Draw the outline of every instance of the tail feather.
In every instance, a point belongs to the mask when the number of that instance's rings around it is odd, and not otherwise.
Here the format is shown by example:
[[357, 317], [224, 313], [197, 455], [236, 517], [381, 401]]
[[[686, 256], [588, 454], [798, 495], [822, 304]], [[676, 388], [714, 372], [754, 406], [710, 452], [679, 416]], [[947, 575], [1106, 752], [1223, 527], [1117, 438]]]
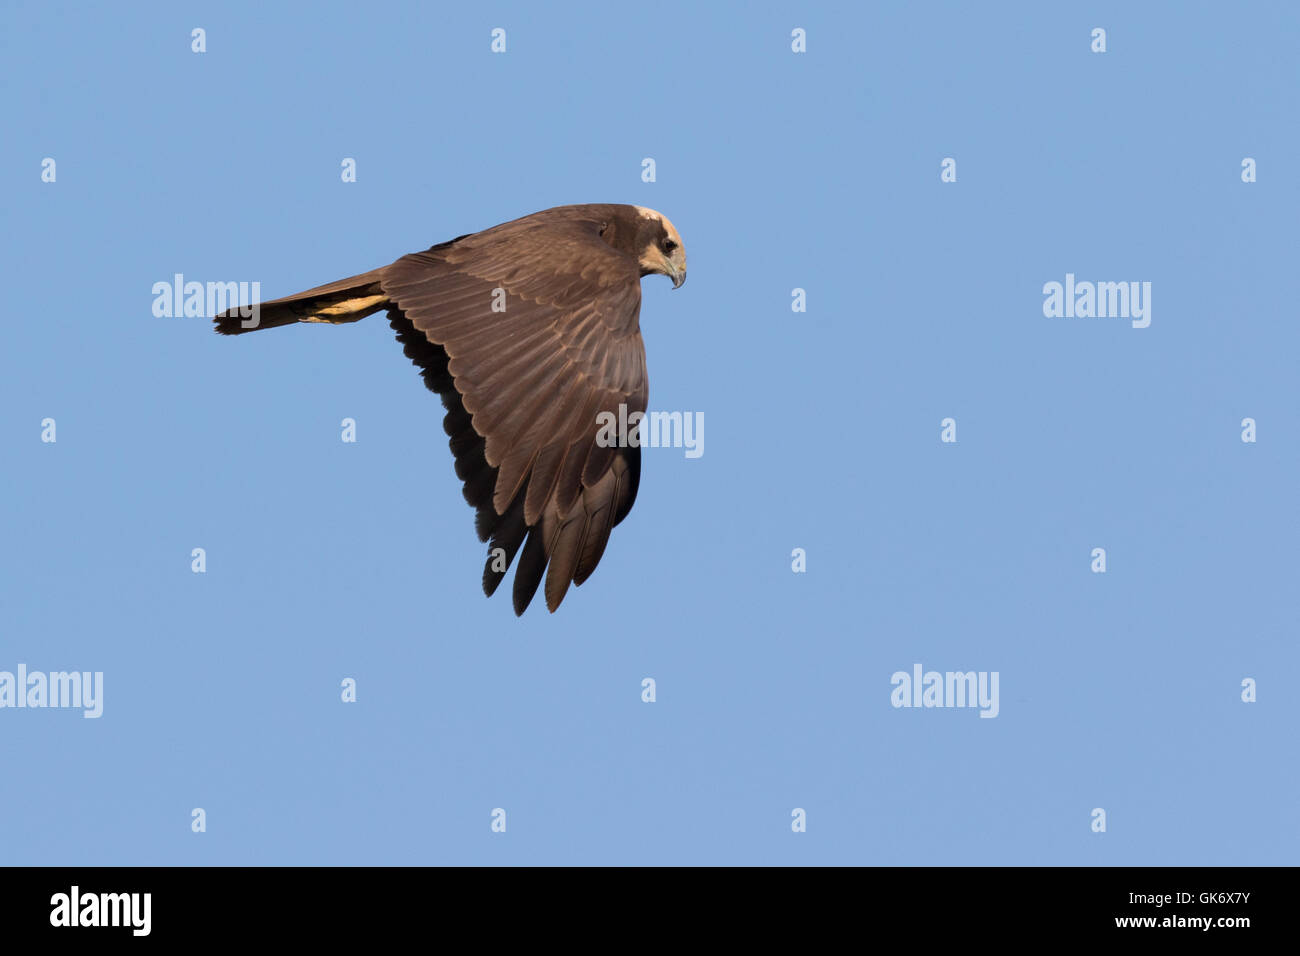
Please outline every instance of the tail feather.
[[380, 284], [382, 268], [340, 280], [295, 294], [255, 305], [251, 315], [242, 315], [240, 309], [231, 309], [214, 317], [215, 332], [225, 335], [233, 335], [302, 322], [325, 322], [336, 324], [356, 321], [388, 307], [390, 303]]

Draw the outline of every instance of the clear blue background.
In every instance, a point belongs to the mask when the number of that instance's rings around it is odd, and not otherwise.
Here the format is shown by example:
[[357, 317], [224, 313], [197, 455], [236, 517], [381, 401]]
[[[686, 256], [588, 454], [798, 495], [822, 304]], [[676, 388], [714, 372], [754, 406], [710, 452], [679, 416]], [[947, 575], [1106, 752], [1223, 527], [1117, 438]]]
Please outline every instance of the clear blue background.
[[[1300, 475], [1295, 296], [1300, 15], [1297, 4], [594, 4], [561, 12], [548, 4], [68, 5], [7, 2], [2, 16], [4, 340], [0, 354], [0, 669], [104, 671], [105, 713], [0, 710], [0, 862], [26, 864], [1293, 864], [1297, 862], [1297, 479]], [[268, 299], [385, 264], [406, 252], [550, 206], [576, 202], [645, 203], [670, 215], [687, 243], [691, 278], [681, 291], [646, 279], [642, 312], [654, 408], [705, 413], [705, 456], [646, 451], [640, 496], [593, 577], [552, 616], [536, 604], [522, 620], [478, 590], [482, 556], [441, 429], [442, 412], [382, 319], [220, 340], [206, 320], [152, 317], [154, 281], [260, 281]], [[1001, 716], [890, 707], [891, 673], [924, 667], [1001, 672]], [[1070, 271], [1083, 279], [1152, 281], [1152, 324], [1043, 318], [1041, 287]], [[1089, 52], [1094, 26], [1108, 29], [1109, 53]], [[1258, 160], [1259, 183], [1240, 182], [1242, 157]], [[1108, 573], [1089, 572], [1093, 547], [1108, 549]], [[808, 30], [808, 53], [790, 53], [792, 28]], [[358, 703], [340, 703], [342, 678], [358, 680]], [[1258, 444], [1239, 441], [1245, 416], [1258, 420]], [[1090, 831], [1092, 807], [1108, 810], [1108, 833]], [[946, 416], [958, 420], [958, 444], [938, 440]], [[1239, 701], [1245, 677], [1259, 681], [1259, 703]], [[496, 26], [509, 31], [506, 55], [488, 50]], [[508, 810], [507, 834], [490, 832], [492, 808]], [[358, 183], [340, 182], [342, 158], [357, 159]], [[57, 444], [40, 442], [42, 418], [57, 419]], [[358, 443], [340, 442], [342, 418], [358, 421]], [[207, 573], [190, 573], [193, 547], [207, 549]], [[940, 160], [952, 156], [959, 182], [940, 183]], [[207, 53], [189, 51], [194, 26], [207, 29]], [[807, 574], [791, 573], [794, 547], [808, 549]], [[45, 156], [57, 159], [57, 184], [39, 181]], [[792, 288], [807, 289], [808, 313], [791, 312]], [[807, 810], [808, 832], [791, 833], [792, 808]], [[207, 810], [207, 833], [190, 832], [193, 807]], [[645, 156], [657, 159], [658, 182], [640, 181]], [[658, 702], [640, 701], [645, 676], [657, 679]]]

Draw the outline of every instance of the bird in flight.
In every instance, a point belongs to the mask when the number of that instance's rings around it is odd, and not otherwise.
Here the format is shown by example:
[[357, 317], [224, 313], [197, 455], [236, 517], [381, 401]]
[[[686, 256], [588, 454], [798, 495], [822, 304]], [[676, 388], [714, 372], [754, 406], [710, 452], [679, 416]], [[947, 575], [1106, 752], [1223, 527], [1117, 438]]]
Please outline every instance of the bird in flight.
[[571, 584], [581, 585], [592, 574], [604, 551], [612, 528], [626, 517], [636, 498], [640, 472], [640, 446], [599, 440], [602, 414], [646, 412], [648, 389], [644, 347], [639, 328], [640, 278], [654, 273], [668, 276], [676, 289], [686, 280], [686, 259], [680, 235], [668, 219], [656, 211], [634, 205], [590, 204], [554, 207], [399, 258], [390, 265], [262, 304], [253, 311], [232, 309], [214, 318], [218, 334], [235, 335], [302, 322], [347, 323], [385, 309], [398, 340], [446, 409], [444, 424], [466, 500], [475, 510], [479, 539], [490, 544], [481, 584], [491, 597], [518, 556], [513, 588], [514, 613], [523, 615], [544, 577], [547, 608], [555, 612]]

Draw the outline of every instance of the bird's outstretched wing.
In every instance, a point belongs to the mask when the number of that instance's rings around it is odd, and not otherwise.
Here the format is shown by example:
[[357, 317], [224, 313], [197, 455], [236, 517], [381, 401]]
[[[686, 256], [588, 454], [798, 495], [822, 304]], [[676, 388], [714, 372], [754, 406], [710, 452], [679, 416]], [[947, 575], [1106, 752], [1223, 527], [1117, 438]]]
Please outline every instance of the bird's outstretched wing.
[[491, 595], [520, 551], [513, 596], [515, 612], [522, 615], [545, 574], [547, 607], [554, 612], [572, 583], [582, 584], [600, 561], [612, 527], [626, 515], [635, 500], [640, 468], [639, 447], [601, 446], [599, 416], [604, 411], [620, 419], [646, 410], [648, 390], [644, 348], [639, 329], [640, 272], [636, 261], [603, 242], [598, 218], [539, 214], [408, 255], [378, 272], [391, 321], [410, 358], [423, 368], [427, 385], [442, 396], [447, 409], [445, 425], [468, 502], [477, 509], [477, 533], [491, 545], [482, 583]]

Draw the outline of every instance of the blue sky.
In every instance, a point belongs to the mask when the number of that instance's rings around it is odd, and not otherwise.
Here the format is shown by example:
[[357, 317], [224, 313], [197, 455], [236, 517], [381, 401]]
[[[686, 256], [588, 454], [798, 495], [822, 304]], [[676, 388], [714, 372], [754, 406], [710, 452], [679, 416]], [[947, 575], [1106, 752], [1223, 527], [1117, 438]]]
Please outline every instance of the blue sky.
[[[103, 712], [0, 708], [0, 863], [51, 864], [1296, 864], [1297, 485], [1300, 468], [1294, 301], [1299, 10], [1293, 4], [849, 4], [387, 5], [138, 4], [119, 9], [9, 2], [0, 34], [6, 148], [0, 154], [8, 310], [0, 362], [0, 671], [103, 671]], [[442, 411], [380, 317], [220, 340], [204, 319], [154, 317], [151, 288], [159, 280], [258, 281], [267, 299], [383, 265], [408, 252], [544, 208], [572, 202], [631, 202], [663, 210], [682, 232], [691, 268], [683, 290], [649, 277], [641, 309], [654, 408], [704, 413], [705, 455], [647, 449], [639, 497], [592, 579], [549, 616], [539, 602], [522, 619], [478, 590], [482, 556], [441, 429]], [[1151, 323], [1045, 317], [1043, 286], [1070, 273], [1080, 280], [1151, 282]], [[891, 675], [913, 668], [999, 674], [1000, 710], [891, 707]], [[490, 52], [492, 28], [506, 29], [506, 53]], [[791, 52], [793, 28], [807, 30], [807, 53]], [[1107, 30], [1107, 52], [1090, 51], [1093, 28]]]

